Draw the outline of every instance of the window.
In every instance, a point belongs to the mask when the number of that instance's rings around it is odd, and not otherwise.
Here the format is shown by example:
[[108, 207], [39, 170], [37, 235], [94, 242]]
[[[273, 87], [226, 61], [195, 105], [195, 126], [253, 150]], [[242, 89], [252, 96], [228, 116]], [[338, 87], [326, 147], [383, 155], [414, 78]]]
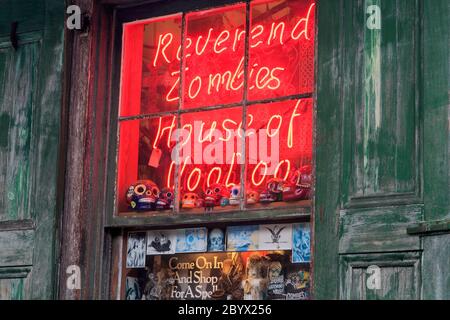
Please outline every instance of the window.
[[[293, 234], [306, 234], [308, 226], [294, 219], [295, 224], [277, 224], [277, 208], [292, 212], [310, 206], [312, 180], [314, 60], [315, 36], [315, 0], [278, 0], [274, 1], [251, 1], [198, 10], [188, 8], [165, 15], [125, 22], [122, 27], [121, 71], [118, 128], [119, 134], [115, 216], [132, 219], [137, 217], [150, 219], [163, 216], [177, 216], [181, 225], [185, 216], [198, 215], [197, 224], [191, 228], [175, 228], [170, 224], [159, 224], [160, 230], [146, 230], [128, 233], [124, 279], [125, 297], [129, 297], [129, 288], [135, 296], [142, 295], [142, 271], [135, 270], [144, 266], [148, 268], [186, 270], [190, 263], [201, 263], [215, 258], [223, 269], [233, 251], [234, 263], [241, 258], [247, 264], [266, 261], [270, 255], [289, 256], [289, 263], [278, 257], [272, 267], [277, 269], [279, 264], [295, 273], [296, 262], [293, 256]], [[206, 229], [202, 223], [202, 217], [214, 215], [222, 216], [237, 212], [247, 214], [247, 224], [243, 226], [232, 220]], [[290, 245], [273, 247], [261, 245], [264, 232], [288, 238]], [[227, 239], [227, 245], [213, 257], [208, 247], [208, 234]], [[183, 295], [187, 288], [169, 294], [164, 298], [213, 298], [219, 288], [210, 283], [205, 297]], [[242, 249], [230, 242], [236, 234], [248, 236], [254, 244]], [[271, 214], [266, 224], [252, 223], [252, 212], [266, 212]], [[309, 264], [301, 268], [304, 277], [309, 279]], [[168, 256], [182, 252], [183, 256]], [[260, 237], [256, 241], [253, 232]], [[186, 238], [192, 242], [188, 247]]]

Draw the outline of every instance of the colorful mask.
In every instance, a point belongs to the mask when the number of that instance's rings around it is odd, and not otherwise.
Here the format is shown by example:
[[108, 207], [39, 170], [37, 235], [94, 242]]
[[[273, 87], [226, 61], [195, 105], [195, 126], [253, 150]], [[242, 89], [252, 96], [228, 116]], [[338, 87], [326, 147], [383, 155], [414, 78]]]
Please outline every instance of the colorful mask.
[[253, 190], [248, 190], [247, 192], [246, 199], [246, 203], [250, 205], [256, 204], [260, 199], [260, 196], [258, 192]]
[[260, 195], [259, 200], [261, 203], [269, 203], [277, 201], [278, 197], [273, 193], [268, 190], [264, 190]]
[[216, 184], [211, 184], [211, 186], [210, 187], [206, 189], [205, 194], [204, 203], [205, 207], [210, 207], [219, 206], [222, 198], [228, 198], [229, 194], [229, 193], [224, 185], [214, 183]]
[[181, 203], [182, 201], [182, 208], [187, 209], [197, 208], [199, 197], [196, 193], [185, 193], [182, 198]]
[[169, 188], [163, 188], [160, 193], [158, 199], [156, 203], [156, 209], [159, 210], [166, 210], [172, 208], [173, 208], [174, 194], [173, 190]]
[[155, 210], [156, 202], [160, 192], [159, 187], [151, 180], [138, 180], [133, 184], [129, 187], [126, 195], [127, 201], [130, 205], [130, 209], [141, 211], [151, 210]]
[[240, 185], [236, 185], [232, 187], [230, 193], [230, 205], [239, 205], [241, 200], [241, 195], [240, 197], [241, 192], [241, 188]]
[[214, 252], [223, 251], [225, 250], [224, 241], [224, 234], [222, 230], [220, 229], [213, 229], [213, 230], [209, 232], [208, 243], [208, 251]]

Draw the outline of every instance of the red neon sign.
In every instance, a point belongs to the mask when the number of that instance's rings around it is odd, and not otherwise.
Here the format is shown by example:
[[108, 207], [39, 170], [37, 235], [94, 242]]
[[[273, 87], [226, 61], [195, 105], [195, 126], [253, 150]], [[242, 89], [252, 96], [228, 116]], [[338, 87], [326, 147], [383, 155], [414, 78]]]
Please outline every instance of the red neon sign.
[[[137, 120], [121, 120], [120, 127], [118, 185], [118, 196], [125, 194], [128, 186], [138, 179], [152, 179], [160, 188], [176, 186], [174, 176], [178, 177], [179, 193], [190, 192], [200, 193], [212, 184], [222, 184], [229, 188], [240, 183], [242, 167], [245, 162], [246, 188], [262, 192], [270, 178], [292, 180], [300, 168], [311, 163], [312, 153], [312, 99], [292, 99], [279, 102], [252, 104], [247, 107], [246, 131], [243, 133], [243, 107], [234, 107], [221, 110], [176, 114], [176, 110], [239, 103], [244, 99], [244, 74], [247, 74], [247, 97], [249, 101], [312, 93], [314, 81], [315, 2], [311, 0], [297, 1], [288, 0], [275, 2], [257, 1], [250, 4], [250, 27], [246, 26], [246, 5], [240, 4], [210, 10], [187, 13], [185, 17], [185, 31], [182, 35], [182, 14], [129, 23], [124, 26], [120, 104], [120, 117], [150, 115], [161, 112], [174, 112], [170, 115]], [[199, 153], [193, 152], [187, 156], [179, 155], [182, 159], [177, 168], [173, 155], [175, 148], [195, 150], [197, 146], [208, 154], [219, 161], [198, 161]], [[274, 152], [271, 140], [279, 140], [279, 159], [275, 164], [269, 155]], [[269, 146], [265, 155], [261, 153], [261, 144], [255, 145], [261, 139], [266, 139]], [[183, 129], [184, 135], [180, 142], [173, 138], [178, 129]], [[248, 62], [246, 58], [245, 42], [247, 28], [249, 32]], [[127, 204], [119, 200], [119, 211], [127, 211]], [[235, 143], [232, 152], [225, 151], [225, 146], [231, 142]], [[242, 154], [242, 143], [245, 143], [245, 160]]]
[[[245, 45], [246, 21], [244, 4], [186, 14], [186, 31], [183, 49], [181, 38], [181, 14], [128, 24], [124, 28], [124, 37], [121, 108], [120, 116], [126, 116], [176, 110], [180, 102], [181, 62], [184, 62], [183, 77], [183, 94], [182, 109], [212, 105], [234, 103], [242, 101], [244, 85]], [[248, 97], [255, 100], [313, 92], [314, 78], [314, 37], [315, 1], [287, 1], [275, 6], [265, 2], [256, 2], [251, 5], [251, 24], [249, 28]]]

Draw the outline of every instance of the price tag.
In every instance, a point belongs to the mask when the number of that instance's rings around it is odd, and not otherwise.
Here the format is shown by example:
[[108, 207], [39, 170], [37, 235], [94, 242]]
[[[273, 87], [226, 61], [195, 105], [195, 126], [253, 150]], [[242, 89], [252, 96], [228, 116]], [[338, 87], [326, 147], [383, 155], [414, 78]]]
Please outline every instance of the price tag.
[[153, 149], [148, 162], [148, 166], [155, 167], [153, 168], [158, 168], [159, 166], [160, 161], [162, 153], [161, 149], [155, 148]]

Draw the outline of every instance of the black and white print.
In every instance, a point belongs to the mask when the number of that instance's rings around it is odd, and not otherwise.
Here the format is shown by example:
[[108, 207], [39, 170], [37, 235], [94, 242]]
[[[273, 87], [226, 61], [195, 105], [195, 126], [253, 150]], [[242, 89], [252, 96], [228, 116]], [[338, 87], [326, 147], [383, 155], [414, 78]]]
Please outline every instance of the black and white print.
[[259, 225], [259, 250], [288, 250], [292, 249], [292, 226], [285, 224], [275, 224], [271, 225]]
[[137, 232], [135, 233], [129, 233], [128, 236], [127, 254], [126, 265], [127, 268], [141, 268], [145, 267], [146, 249], [146, 232]]
[[177, 241], [177, 230], [153, 230], [147, 232], [147, 255], [152, 255], [171, 254], [175, 253], [175, 249]]
[[140, 300], [141, 298], [141, 291], [139, 285], [139, 279], [135, 277], [126, 277], [126, 300]]

